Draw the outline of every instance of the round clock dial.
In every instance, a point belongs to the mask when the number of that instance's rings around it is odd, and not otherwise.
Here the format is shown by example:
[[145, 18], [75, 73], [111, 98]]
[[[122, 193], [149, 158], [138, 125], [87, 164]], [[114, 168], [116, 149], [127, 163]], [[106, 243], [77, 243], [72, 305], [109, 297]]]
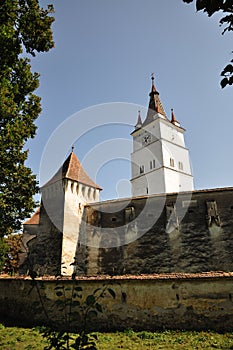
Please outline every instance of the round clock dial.
[[148, 144], [150, 141], [151, 143], [151, 135], [147, 135], [143, 137], [143, 143]]

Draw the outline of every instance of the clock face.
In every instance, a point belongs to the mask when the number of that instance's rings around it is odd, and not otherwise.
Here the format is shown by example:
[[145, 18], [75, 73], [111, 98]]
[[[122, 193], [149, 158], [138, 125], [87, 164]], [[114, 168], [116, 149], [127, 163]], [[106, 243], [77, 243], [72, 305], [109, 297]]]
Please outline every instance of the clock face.
[[145, 144], [149, 144], [147, 143], [151, 142], [151, 135], [147, 135], [143, 137], [143, 143]]
[[172, 140], [173, 142], [177, 142], [177, 134], [175, 131], [172, 135]]
[[170, 133], [170, 137], [171, 141], [175, 141], [176, 139], [176, 135], [177, 137], [176, 132], [176, 131], [172, 129], [171, 129]]

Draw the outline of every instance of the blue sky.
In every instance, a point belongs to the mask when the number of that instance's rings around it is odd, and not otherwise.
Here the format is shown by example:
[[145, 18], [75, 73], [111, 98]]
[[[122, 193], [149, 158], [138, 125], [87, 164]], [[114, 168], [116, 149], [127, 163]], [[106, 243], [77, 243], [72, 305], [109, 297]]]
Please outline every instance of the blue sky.
[[[54, 130], [71, 115], [91, 106], [113, 102], [131, 103], [135, 105], [135, 122], [137, 117], [137, 106], [148, 106], [148, 94], [151, 86], [150, 75], [154, 71], [156, 84], [163, 105], [168, 115], [173, 107], [176, 116], [186, 130], [186, 143], [190, 151], [196, 189], [232, 186], [233, 163], [232, 158], [232, 131], [233, 127], [232, 94], [232, 86], [222, 90], [220, 86], [220, 72], [232, 57], [232, 34], [221, 35], [221, 29], [218, 24], [218, 15], [210, 18], [201, 13], [196, 13], [194, 4], [186, 5], [180, 0], [121, 0], [117, 1], [107, 0], [72, 0], [66, 1], [58, 0], [54, 3], [55, 11], [55, 21], [53, 28], [55, 48], [48, 53], [43, 53], [32, 59], [32, 69], [40, 73], [40, 87], [37, 92], [41, 96], [43, 112], [37, 121], [38, 128], [37, 135], [33, 140], [28, 142], [30, 153], [27, 164], [38, 175], [43, 151]], [[102, 199], [108, 199], [124, 195], [124, 190], [116, 194], [116, 185], [120, 179], [130, 179], [130, 165], [128, 161], [119, 160], [108, 164], [100, 169], [97, 178], [98, 183], [104, 188]], [[74, 150], [81, 161], [97, 143], [113, 137], [131, 140], [131, 127], [126, 125], [112, 125], [94, 134], [90, 133], [79, 139]], [[125, 114], [125, 123], [130, 125], [132, 117]], [[53, 1], [41, 0], [40, 2], [43, 7]], [[68, 154], [72, 144], [63, 153]], [[64, 138], [69, 139], [67, 133]]]

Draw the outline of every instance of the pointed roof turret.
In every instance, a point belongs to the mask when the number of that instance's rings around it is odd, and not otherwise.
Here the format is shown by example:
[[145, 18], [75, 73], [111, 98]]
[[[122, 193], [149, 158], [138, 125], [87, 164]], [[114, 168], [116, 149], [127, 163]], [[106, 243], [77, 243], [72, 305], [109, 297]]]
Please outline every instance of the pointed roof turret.
[[159, 93], [156, 88], [154, 82], [154, 74], [153, 72], [151, 76], [152, 84], [151, 91], [149, 95], [150, 96], [149, 105], [148, 109], [147, 116], [143, 124], [144, 125], [148, 124], [149, 123], [154, 120], [154, 117], [157, 112], [167, 119], [167, 117], [162, 104], [159, 97]]
[[176, 119], [173, 108], [171, 110], [171, 123], [179, 127], [180, 127], [180, 124], [178, 120]]
[[74, 147], [72, 147], [72, 150], [70, 154], [63, 164], [57, 172], [43, 187], [44, 187], [51, 184], [63, 179], [68, 179], [76, 181], [83, 184], [97, 189], [102, 190], [102, 188], [98, 185], [88, 176], [74, 152]]
[[142, 127], [141, 112], [139, 109], [138, 113], [138, 117], [137, 122], [135, 126], [135, 130], [140, 129]]

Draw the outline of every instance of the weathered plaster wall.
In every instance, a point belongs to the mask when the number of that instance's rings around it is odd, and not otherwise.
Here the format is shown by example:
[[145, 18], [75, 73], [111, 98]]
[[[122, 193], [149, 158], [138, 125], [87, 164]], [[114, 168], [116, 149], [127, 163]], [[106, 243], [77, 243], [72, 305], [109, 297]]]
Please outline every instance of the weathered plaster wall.
[[20, 274], [28, 274], [35, 271], [39, 275], [57, 275], [61, 274], [61, 268], [62, 234], [58, 229], [52, 222], [48, 216], [43, 204], [42, 205], [40, 211], [40, 220], [38, 225], [25, 225], [23, 239], [24, 243], [21, 249], [20, 259], [21, 263], [20, 268]]
[[[77, 273], [82, 274], [134, 274], [180, 272], [194, 273], [204, 271], [233, 271], [233, 188], [203, 191], [194, 191], [191, 196], [187, 193], [177, 195], [157, 196], [134, 198], [129, 202], [125, 201], [111, 201], [86, 207], [84, 221], [88, 223], [81, 234], [85, 236], [90, 246], [79, 244], [77, 248]], [[132, 214], [129, 218], [130, 209]], [[133, 236], [137, 239], [132, 240]], [[117, 247], [108, 247], [112, 245]]]
[[[77, 285], [82, 287], [84, 297], [90, 294], [97, 288], [102, 288], [103, 284], [109, 283], [116, 294], [115, 300], [107, 293], [100, 303], [105, 311], [89, 323], [92, 330], [117, 330], [131, 328], [139, 330], [174, 329], [190, 329], [194, 330], [209, 329], [220, 331], [233, 331], [233, 274], [227, 274], [217, 277], [204, 277], [184, 276], [180, 277], [164, 276], [140, 279], [130, 278], [115, 279], [75, 280]], [[55, 287], [64, 286], [69, 299], [72, 280], [38, 280], [35, 285], [34, 281], [27, 279], [9, 279], [0, 279], [0, 321], [5, 324], [31, 326], [48, 322], [39, 302], [38, 289], [49, 317], [57, 325], [64, 324], [64, 314], [54, 302], [63, 298], [57, 296]], [[75, 311], [74, 305], [71, 311]], [[73, 324], [77, 324], [76, 318]]]
[[[137, 197], [129, 200], [109, 201], [86, 206], [81, 222], [78, 242], [74, 242], [76, 253], [76, 274], [81, 275], [107, 274], [112, 275], [180, 272], [225, 271], [233, 271], [233, 188], [196, 191], [189, 193], [171, 194], [164, 196]], [[41, 210], [40, 223], [30, 230], [32, 239], [28, 244], [29, 251], [26, 261], [21, 267], [20, 272], [24, 274], [30, 269], [40, 275], [57, 275], [64, 272], [61, 264], [62, 234], [51, 222], [43, 206]], [[63, 213], [62, 208], [54, 213]], [[72, 255], [68, 264], [73, 262]]]

